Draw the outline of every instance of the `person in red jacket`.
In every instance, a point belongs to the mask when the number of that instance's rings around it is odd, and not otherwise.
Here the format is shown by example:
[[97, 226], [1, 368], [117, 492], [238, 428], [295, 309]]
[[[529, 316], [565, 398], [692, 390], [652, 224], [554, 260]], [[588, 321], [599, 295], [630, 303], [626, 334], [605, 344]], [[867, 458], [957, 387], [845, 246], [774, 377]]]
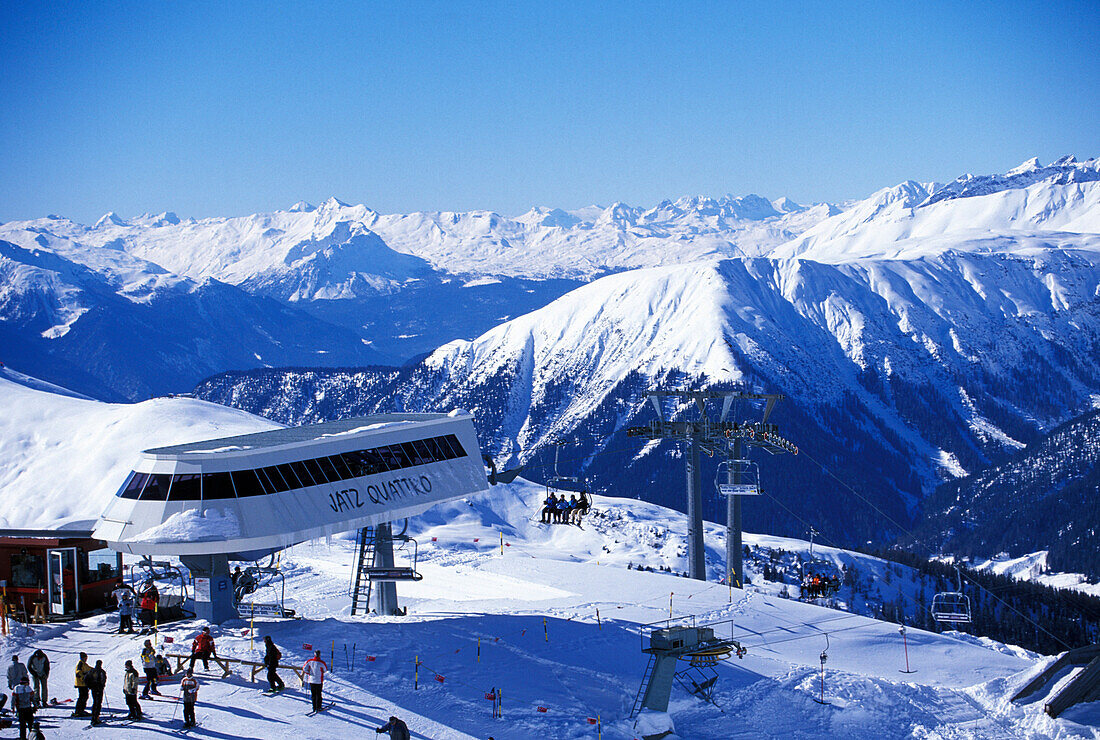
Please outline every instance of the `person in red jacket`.
[[214, 640], [210, 633], [210, 629], [208, 626], [203, 628], [192, 644], [192, 653], [190, 659], [190, 667], [193, 671], [196, 660], [201, 658], [204, 666], [204, 670], [209, 670], [209, 659], [211, 655], [216, 655], [216, 650]]
[[139, 596], [140, 615], [142, 623], [148, 628], [154, 627], [156, 619], [156, 612], [159, 599], [159, 592], [151, 578], [145, 581]]

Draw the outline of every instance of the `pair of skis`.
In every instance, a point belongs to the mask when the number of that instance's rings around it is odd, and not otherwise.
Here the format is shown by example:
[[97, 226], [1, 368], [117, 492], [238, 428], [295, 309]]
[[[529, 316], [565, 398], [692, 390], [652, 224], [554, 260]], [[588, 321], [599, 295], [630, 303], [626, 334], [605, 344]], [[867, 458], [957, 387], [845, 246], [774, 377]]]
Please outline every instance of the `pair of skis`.
[[331, 708], [336, 704], [333, 700], [322, 705], [319, 709], [308, 712], [307, 715], [311, 717], [321, 712], [326, 711]]

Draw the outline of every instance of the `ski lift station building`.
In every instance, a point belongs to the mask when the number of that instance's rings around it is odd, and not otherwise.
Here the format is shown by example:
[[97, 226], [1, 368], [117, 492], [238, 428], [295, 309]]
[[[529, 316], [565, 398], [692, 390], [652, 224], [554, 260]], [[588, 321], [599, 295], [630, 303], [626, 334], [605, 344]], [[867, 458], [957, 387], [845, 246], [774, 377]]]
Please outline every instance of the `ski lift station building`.
[[234, 617], [228, 559], [253, 560], [308, 540], [417, 515], [436, 504], [486, 490], [489, 485], [471, 416], [463, 411], [446, 414], [384, 414], [145, 450], [98, 522], [93, 534], [119, 552], [143, 556], [178, 556], [194, 577], [195, 611], [200, 618], [218, 622]]

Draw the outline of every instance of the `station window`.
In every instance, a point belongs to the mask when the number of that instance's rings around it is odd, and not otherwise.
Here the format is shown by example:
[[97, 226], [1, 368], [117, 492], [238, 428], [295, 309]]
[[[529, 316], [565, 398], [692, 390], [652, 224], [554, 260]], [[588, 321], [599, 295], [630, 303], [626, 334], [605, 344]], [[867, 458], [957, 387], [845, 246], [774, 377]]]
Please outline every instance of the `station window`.
[[305, 487], [310, 484], [301, 482], [293, 468], [290, 464], [281, 464], [276, 466], [291, 489], [297, 489]]
[[92, 583], [121, 577], [121, 554], [107, 549], [102, 549], [87, 553], [87, 570], [83, 579], [84, 583]]
[[226, 472], [219, 473], [207, 473], [202, 475], [202, 488], [203, 500], [211, 500], [232, 499], [236, 497], [230, 473]]
[[201, 475], [197, 474], [178, 474], [172, 476], [172, 483], [170, 493], [170, 500], [175, 501], [194, 501], [201, 500]]
[[255, 471], [249, 470], [231, 472], [232, 482], [238, 497], [247, 497], [263, 495], [266, 494], [264, 488], [257, 476]]
[[275, 466], [267, 467], [261, 469], [262, 473], [265, 474], [272, 487], [275, 492], [282, 492], [292, 489]]
[[426, 444], [423, 440], [415, 440], [410, 443], [413, 449], [412, 460], [414, 465], [420, 465], [430, 463], [434, 461], [434, 455], [428, 448]]
[[325, 481], [315, 481], [304, 461], [297, 462], [291, 463], [290, 466], [304, 486], [312, 486]]
[[44, 575], [44, 562], [42, 556], [23, 553], [16, 553], [11, 555], [11, 585], [16, 588], [44, 588], [45, 584]]
[[141, 493], [141, 500], [150, 500], [163, 501], [167, 500], [171, 481], [171, 476], [166, 474], [153, 474], [149, 476], [148, 481]]
[[326, 457], [317, 458], [315, 462], [319, 465], [325, 476], [330, 482], [337, 482], [341, 480], [341, 478], [330, 459]]
[[332, 482], [336, 482], [329, 479], [322, 470], [317, 460], [311, 460], [302, 461], [317, 484]]
[[142, 490], [150, 476], [146, 473], [132, 472], [129, 477], [120, 490], [119, 497], [130, 499], [138, 499]]

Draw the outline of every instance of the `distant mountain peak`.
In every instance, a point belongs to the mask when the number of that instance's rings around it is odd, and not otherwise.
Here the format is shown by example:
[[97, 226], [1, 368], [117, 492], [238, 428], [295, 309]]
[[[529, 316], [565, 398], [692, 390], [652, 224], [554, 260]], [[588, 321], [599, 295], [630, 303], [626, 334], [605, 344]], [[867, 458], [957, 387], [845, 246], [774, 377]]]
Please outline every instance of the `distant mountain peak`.
[[1040, 169], [1042, 166], [1037, 156], [1026, 160], [1016, 167], [1006, 172], [1006, 176], [1011, 176]]
[[128, 226], [128, 223], [114, 212], [110, 211], [103, 215], [95, 224], [94, 228], [100, 228], [112, 224], [118, 226]]
[[305, 212], [312, 212], [316, 210], [315, 206], [302, 199], [291, 206], [288, 210], [288, 212], [300, 213]]

